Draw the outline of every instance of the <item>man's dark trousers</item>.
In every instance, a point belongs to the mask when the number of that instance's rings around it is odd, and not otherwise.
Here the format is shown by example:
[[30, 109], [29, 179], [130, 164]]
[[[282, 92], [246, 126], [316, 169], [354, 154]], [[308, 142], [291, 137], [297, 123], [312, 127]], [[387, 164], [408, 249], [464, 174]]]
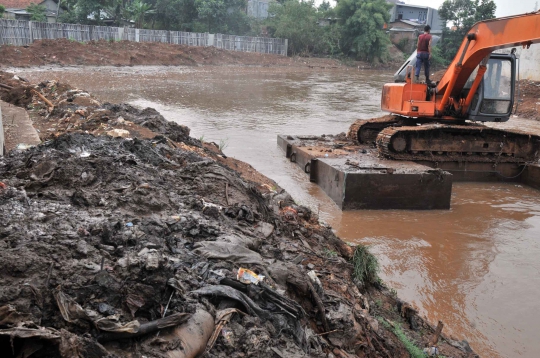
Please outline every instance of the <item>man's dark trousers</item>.
[[415, 77], [419, 77], [422, 65], [423, 63], [424, 65], [426, 81], [427, 82], [429, 82], [429, 72], [430, 68], [429, 57], [429, 53], [425, 52], [421, 52], [417, 54], [416, 68]]

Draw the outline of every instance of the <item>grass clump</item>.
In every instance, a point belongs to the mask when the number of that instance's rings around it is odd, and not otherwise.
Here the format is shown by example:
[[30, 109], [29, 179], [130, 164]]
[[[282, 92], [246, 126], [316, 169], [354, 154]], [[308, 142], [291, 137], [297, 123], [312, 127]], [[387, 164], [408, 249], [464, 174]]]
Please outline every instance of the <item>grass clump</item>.
[[352, 259], [352, 263], [354, 267], [353, 274], [354, 278], [359, 281], [363, 285], [369, 285], [374, 283], [377, 281], [378, 277], [379, 264], [375, 256], [369, 252], [367, 246], [362, 245], [358, 245], [355, 249], [354, 254]]
[[221, 151], [225, 150], [228, 146], [228, 138], [224, 139], [220, 139], [220, 140], [219, 147], [218, 145], [220, 151]]
[[423, 350], [414, 344], [405, 334], [399, 324], [390, 325], [385, 319], [379, 318], [379, 322], [388, 329], [390, 329], [403, 344], [405, 348], [409, 353], [411, 358], [423, 358], [427, 357]]
[[421, 349], [408, 339], [408, 338], [403, 331], [399, 325], [396, 325], [393, 330], [394, 333], [398, 339], [402, 342], [412, 358], [423, 358], [427, 356], [423, 351], [422, 349]]
[[323, 251], [326, 257], [331, 258], [337, 257], [338, 253], [336, 251], [330, 250], [326, 248]]

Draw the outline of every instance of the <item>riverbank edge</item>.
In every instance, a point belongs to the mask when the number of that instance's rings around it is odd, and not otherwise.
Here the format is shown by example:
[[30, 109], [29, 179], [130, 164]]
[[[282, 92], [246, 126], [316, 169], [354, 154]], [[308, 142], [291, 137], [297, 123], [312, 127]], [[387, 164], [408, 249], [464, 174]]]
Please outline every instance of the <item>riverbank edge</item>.
[[403, 53], [394, 46], [389, 46], [389, 58], [387, 62], [375, 64], [344, 58], [339, 59], [328, 57], [289, 57], [277, 55], [224, 50], [213, 47], [203, 47], [150, 42], [110, 41], [101, 40], [82, 43], [65, 39], [39, 40], [27, 46], [0, 46], [0, 66], [26, 68], [36, 66], [56, 65], [61, 66], [83, 65], [108, 66], [125, 66], [148, 65], [171, 66], [192, 66], [213, 65], [218, 66], [237, 65], [271, 67], [300, 67], [329, 69], [348, 67], [370, 69], [384, 69], [397, 68], [404, 60]]

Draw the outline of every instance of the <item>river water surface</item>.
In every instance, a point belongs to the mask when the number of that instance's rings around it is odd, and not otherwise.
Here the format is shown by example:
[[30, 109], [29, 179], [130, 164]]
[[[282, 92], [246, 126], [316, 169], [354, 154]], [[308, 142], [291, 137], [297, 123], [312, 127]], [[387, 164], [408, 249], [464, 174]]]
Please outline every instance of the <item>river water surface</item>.
[[338, 235], [346, 240], [368, 244], [381, 263], [381, 277], [396, 290], [401, 298], [412, 303], [433, 323], [442, 320], [445, 324], [444, 332], [455, 337], [466, 337], [475, 351], [486, 357], [540, 357], [540, 304], [540, 192], [518, 184], [468, 183], [454, 183], [451, 209], [447, 211], [359, 211], [341, 212], [317, 186], [311, 183], [303, 172], [287, 160], [276, 144], [276, 134], [336, 134], [345, 131], [355, 119], [382, 116], [379, 106], [382, 83], [392, 81], [389, 73], [354, 69], [317, 71], [308, 69], [240, 67], [135, 67], [129, 68], [97, 67], [67, 68], [13, 69], [33, 82], [48, 79], [56, 79], [89, 91], [105, 102], [128, 102], [135, 105], [154, 107], [168, 119], [189, 126], [192, 136], [223, 145], [226, 154], [247, 162], [282, 186], [300, 203], [320, 211], [320, 217], [334, 227]]

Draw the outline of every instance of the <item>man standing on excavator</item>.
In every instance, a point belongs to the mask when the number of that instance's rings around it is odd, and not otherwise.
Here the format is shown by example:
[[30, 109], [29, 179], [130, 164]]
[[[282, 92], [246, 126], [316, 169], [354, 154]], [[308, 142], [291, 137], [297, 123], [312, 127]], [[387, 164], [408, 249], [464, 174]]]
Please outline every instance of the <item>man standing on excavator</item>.
[[432, 36], [430, 33], [431, 28], [428, 24], [424, 28], [424, 33], [420, 35], [418, 39], [417, 50], [416, 70], [415, 72], [416, 82], [418, 83], [422, 64], [424, 64], [426, 83], [428, 84], [431, 82], [429, 78], [430, 63], [429, 62], [431, 58], [431, 48]]

